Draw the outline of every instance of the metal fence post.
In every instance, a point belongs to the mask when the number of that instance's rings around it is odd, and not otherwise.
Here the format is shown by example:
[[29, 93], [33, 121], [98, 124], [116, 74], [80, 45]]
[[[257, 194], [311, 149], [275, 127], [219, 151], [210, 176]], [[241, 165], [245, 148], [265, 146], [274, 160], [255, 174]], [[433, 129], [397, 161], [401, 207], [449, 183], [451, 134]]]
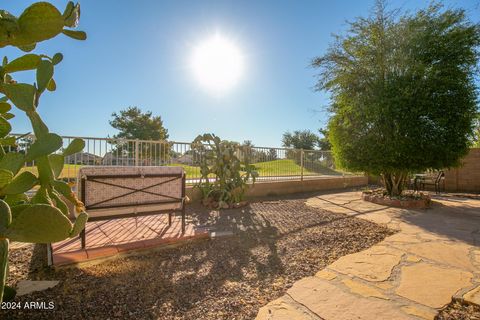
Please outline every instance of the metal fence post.
[[139, 139], [136, 139], [134, 145], [135, 143], [135, 166], [138, 166], [139, 162]]
[[301, 160], [300, 158], [301, 162], [301, 181], [305, 180], [304, 179], [304, 151], [302, 147], [301, 152]]

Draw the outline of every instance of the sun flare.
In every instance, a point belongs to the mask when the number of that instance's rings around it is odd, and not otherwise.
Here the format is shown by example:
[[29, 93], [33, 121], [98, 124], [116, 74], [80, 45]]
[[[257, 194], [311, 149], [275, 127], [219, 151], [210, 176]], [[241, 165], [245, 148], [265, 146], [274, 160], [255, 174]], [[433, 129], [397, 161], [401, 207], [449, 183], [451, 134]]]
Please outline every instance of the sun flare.
[[214, 94], [222, 94], [228, 91], [237, 84], [243, 73], [244, 65], [244, 59], [240, 51], [234, 42], [218, 34], [217, 34], [201, 43], [194, 49], [191, 62], [191, 66], [196, 79], [203, 88]]

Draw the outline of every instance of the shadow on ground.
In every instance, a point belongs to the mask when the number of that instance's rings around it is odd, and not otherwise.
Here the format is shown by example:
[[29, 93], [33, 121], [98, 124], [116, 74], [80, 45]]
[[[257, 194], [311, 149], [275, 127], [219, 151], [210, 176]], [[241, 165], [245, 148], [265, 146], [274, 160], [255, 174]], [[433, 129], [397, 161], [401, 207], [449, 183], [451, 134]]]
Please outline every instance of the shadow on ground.
[[454, 197], [446, 195], [433, 196], [432, 206], [430, 209], [407, 212], [401, 215], [402, 220], [410, 224], [414, 225], [439, 236], [454, 240], [462, 241], [472, 245], [480, 245], [480, 201], [476, 199], [460, 197]]
[[218, 230], [232, 230], [234, 235], [230, 237], [191, 243], [173, 248], [147, 252], [79, 269], [72, 268], [42, 273], [42, 278], [62, 280], [57, 287], [18, 298], [18, 302], [33, 301], [53, 301], [56, 306], [54, 310], [42, 311], [13, 310], [3, 314], [10, 319], [33, 319], [72, 318], [79, 319], [104, 318], [141, 319], [250, 319], [255, 317], [260, 307], [283, 294], [296, 280], [313, 274], [343, 255], [363, 250], [385, 238], [391, 231], [373, 223], [305, 206], [304, 199], [258, 201], [244, 208], [218, 211], [210, 211], [198, 206], [190, 206], [188, 212], [193, 222]]

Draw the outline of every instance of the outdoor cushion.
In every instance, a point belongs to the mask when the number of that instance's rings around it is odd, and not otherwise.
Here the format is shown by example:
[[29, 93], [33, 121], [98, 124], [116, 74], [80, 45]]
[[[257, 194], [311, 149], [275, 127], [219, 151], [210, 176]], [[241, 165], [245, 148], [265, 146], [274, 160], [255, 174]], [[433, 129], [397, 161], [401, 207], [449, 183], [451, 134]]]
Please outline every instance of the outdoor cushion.
[[[182, 210], [182, 183], [183, 167], [149, 167], [98, 166], [90, 167], [86, 166], [79, 169], [78, 190], [79, 196], [83, 201], [90, 216], [94, 217], [141, 213], [170, 210]], [[85, 189], [82, 195], [83, 188]]]

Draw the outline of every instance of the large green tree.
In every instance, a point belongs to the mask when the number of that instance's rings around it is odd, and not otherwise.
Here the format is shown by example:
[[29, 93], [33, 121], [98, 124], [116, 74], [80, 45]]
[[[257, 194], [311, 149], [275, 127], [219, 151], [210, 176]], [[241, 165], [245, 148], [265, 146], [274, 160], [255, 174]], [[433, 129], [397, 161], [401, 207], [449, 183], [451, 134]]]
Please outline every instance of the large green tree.
[[299, 149], [312, 150], [318, 142], [318, 136], [314, 133], [309, 130], [295, 130], [293, 133], [289, 132], [284, 132], [282, 139], [282, 145], [285, 147]]
[[320, 128], [318, 131], [320, 135], [318, 139], [318, 146], [320, 150], [327, 151], [331, 150], [331, 142], [330, 144], [328, 129]]
[[351, 22], [346, 35], [337, 37], [326, 54], [313, 60], [313, 66], [320, 68], [319, 81], [316, 88], [331, 92], [331, 110], [333, 114], [329, 122], [329, 139], [338, 165], [347, 169], [382, 175], [389, 195], [396, 195], [401, 193], [409, 173], [431, 169], [439, 169], [457, 165], [460, 158], [467, 153], [473, 133], [473, 123], [477, 106], [477, 94], [474, 77], [478, 67], [480, 36], [479, 26], [467, 20], [464, 9], [445, 9], [436, 3], [413, 14], [394, 14], [386, 10], [384, 1], [378, 1], [371, 16]]
[[126, 109], [122, 110], [118, 113], [113, 113], [112, 115], [113, 119], [109, 122], [111, 126], [120, 132], [113, 137], [117, 138], [147, 140], [165, 140], [169, 137], [167, 129], [163, 127], [163, 122], [160, 116], [154, 116], [151, 111], [142, 112], [141, 108], [135, 107], [129, 107]]
[[[116, 161], [127, 165], [131, 165], [133, 160], [135, 165], [161, 165], [168, 161], [174, 150], [171, 150], [171, 145], [166, 141], [169, 137], [167, 129], [163, 126], [163, 122], [160, 116], [154, 116], [151, 111], [143, 112], [139, 107], [128, 107], [128, 108], [112, 114], [113, 119], [108, 123], [120, 132], [114, 136], [112, 153], [118, 158]], [[134, 143], [124, 142], [123, 139], [151, 141], [153, 142], [142, 142]]]

